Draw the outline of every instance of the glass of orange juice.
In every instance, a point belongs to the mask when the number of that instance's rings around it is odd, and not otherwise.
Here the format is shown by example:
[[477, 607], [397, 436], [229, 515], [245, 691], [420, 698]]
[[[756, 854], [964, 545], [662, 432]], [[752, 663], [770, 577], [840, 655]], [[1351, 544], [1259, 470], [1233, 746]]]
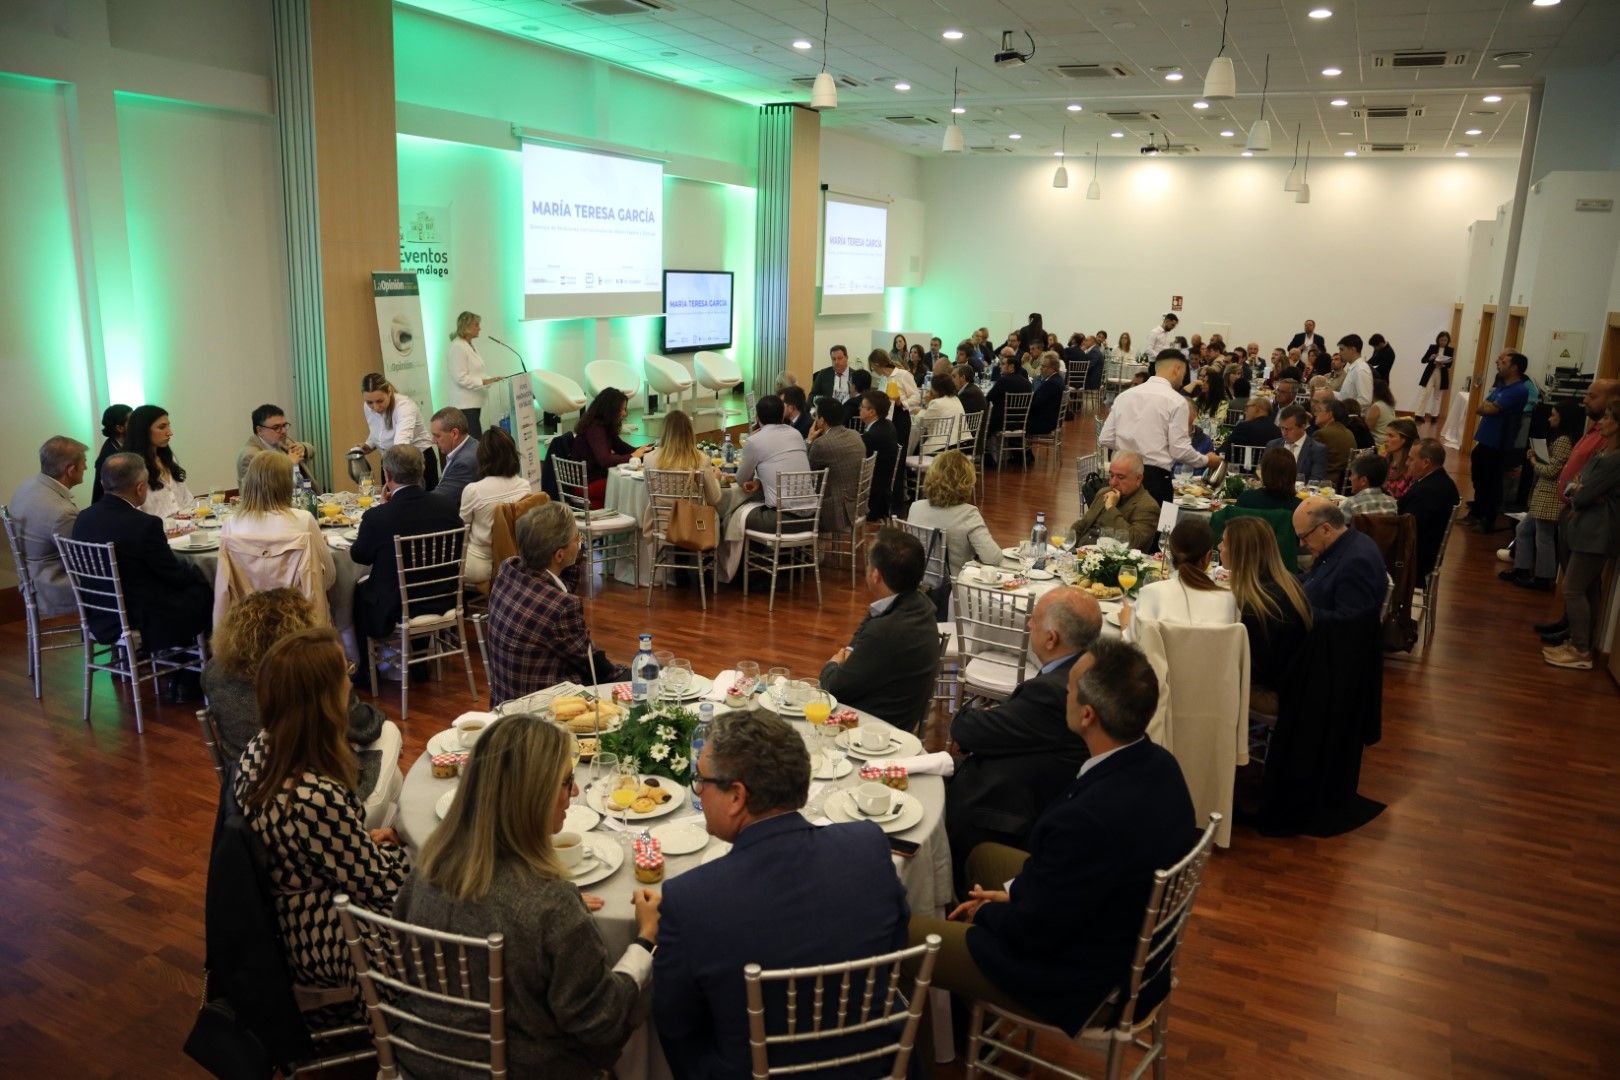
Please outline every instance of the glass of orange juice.
[[1129, 595], [1134, 589], [1138, 580], [1138, 575], [1134, 568], [1127, 568], [1121, 570], [1118, 575], [1118, 580], [1120, 588]]

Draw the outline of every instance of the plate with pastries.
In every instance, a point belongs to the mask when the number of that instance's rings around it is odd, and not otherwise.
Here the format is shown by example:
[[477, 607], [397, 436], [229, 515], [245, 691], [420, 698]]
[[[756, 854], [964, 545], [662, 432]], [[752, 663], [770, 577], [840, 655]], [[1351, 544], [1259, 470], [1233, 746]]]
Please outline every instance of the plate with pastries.
[[[553, 719], [564, 725], [577, 736], [592, 736], [617, 730], [623, 723], [626, 713], [622, 707], [610, 701], [600, 701], [588, 695], [579, 694], [557, 697], [550, 702], [547, 709]], [[586, 749], [582, 746], [582, 756]]]
[[667, 815], [679, 809], [687, 803], [687, 791], [684, 787], [667, 778], [626, 775], [606, 778], [591, 785], [586, 794], [587, 805], [606, 816], [622, 816], [631, 821], [646, 820]]

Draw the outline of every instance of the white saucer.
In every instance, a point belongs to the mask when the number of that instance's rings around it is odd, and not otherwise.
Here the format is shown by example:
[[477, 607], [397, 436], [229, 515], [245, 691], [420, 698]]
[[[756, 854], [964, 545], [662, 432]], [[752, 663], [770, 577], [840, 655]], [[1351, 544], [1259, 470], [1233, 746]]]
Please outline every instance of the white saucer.
[[430, 757], [448, 753], [465, 753], [469, 751], [461, 745], [458, 732], [453, 727], [439, 732], [430, 738], [426, 746], [426, 752]]
[[581, 839], [590, 853], [575, 870], [571, 876], [572, 883], [580, 887], [591, 885], [612, 876], [622, 865], [624, 858], [624, 850], [615, 839], [601, 834], [587, 834]]
[[1031, 581], [1046, 581], [1055, 579], [1056, 575], [1051, 571], [1044, 569], [1039, 569], [1033, 568], [1025, 572], [1024, 576]]
[[659, 842], [664, 855], [681, 855], [690, 854], [702, 850], [709, 842], [710, 836], [703, 824], [693, 821], [684, 821], [662, 825], [650, 830], [650, 835]]
[[586, 806], [576, 804], [570, 806], [565, 815], [564, 831], [571, 831], [583, 834], [589, 832], [599, 824], [602, 816]]
[[835, 793], [827, 798], [824, 805], [826, 816], [835, 823], [845, 823], [857, 821], [869, 821], [877, 825], [886, 834], [900, 833], [916, 826], [922, 821], [924, 814], [921, 802], [906, 792], [894, 792], [894, 799], [899, 812], [882, 819], [871, 818], [861, 813], [854, 804], [852, 791], [845, 789]]
[[193, 533], [171, 538], [169, 542], [172, 549], [179, 553], [205, 553], [217, 551], [219, 547], [219, 540], [211, 537], [206, 543], [198, 544], [191, 543], [191, 537], [199, 534]]
[[868, 750], [853, 742], [849, 737], [851, 733], [847, 731], [840, 732], [835, 741], [837, 746], [851, 756], [868, 759], [913, 756], [922, 752], [922, 744], [916, 736], [904, 732], [891, 730], [889, 746], [879, 751]]
[[701, 858], [699, 865], [704, 865], [712, 862], [728, 854], [732, 848], [732, 843], [717, 840], [709, 846]]
[[1121, 627], [1118, 609], [1114, 610], [1107, 610], [1103, 612], [1103, 621], [1117, 628]]
[[[791, 705], [782, 702], [777, 695], [773, 687], [758, 695], [761, 704], [782, 716], [793, 717], [803, 717], [803, 706]], [[829, 694], [830, 710], [835, 712], [839, 706], [837, 700]]]

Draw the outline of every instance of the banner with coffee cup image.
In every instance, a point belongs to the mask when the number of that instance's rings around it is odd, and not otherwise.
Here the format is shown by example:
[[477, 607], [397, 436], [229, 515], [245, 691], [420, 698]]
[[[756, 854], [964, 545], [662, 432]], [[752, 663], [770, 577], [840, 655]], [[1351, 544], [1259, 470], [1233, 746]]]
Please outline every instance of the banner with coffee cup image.
[[427, 347], [422, 331], [422, 319], [418, 281], [416, 272], [389, 271], [372, 273], [374, 299], [380, 338], [381, 368], [397, 392], [414, 400], [425, 417], [432, 415], [433, 409]]

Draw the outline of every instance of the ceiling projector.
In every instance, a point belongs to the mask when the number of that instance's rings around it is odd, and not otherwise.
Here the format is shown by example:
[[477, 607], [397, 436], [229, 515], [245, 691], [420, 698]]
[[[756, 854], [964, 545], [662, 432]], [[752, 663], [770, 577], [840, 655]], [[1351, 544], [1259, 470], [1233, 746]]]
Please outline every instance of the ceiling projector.
[[1028, 53], [1022, 53], [1013, 48], [1012, 43], [1013, 30], [1004, 30], [1002, 36], [1001, 50], [994, 55], [994, 63], [999, 67], [1020, 67], [1035, 55], [1035, 48], [1032, 36], [1026, 30], [1025, 35], [1031, 45]]

